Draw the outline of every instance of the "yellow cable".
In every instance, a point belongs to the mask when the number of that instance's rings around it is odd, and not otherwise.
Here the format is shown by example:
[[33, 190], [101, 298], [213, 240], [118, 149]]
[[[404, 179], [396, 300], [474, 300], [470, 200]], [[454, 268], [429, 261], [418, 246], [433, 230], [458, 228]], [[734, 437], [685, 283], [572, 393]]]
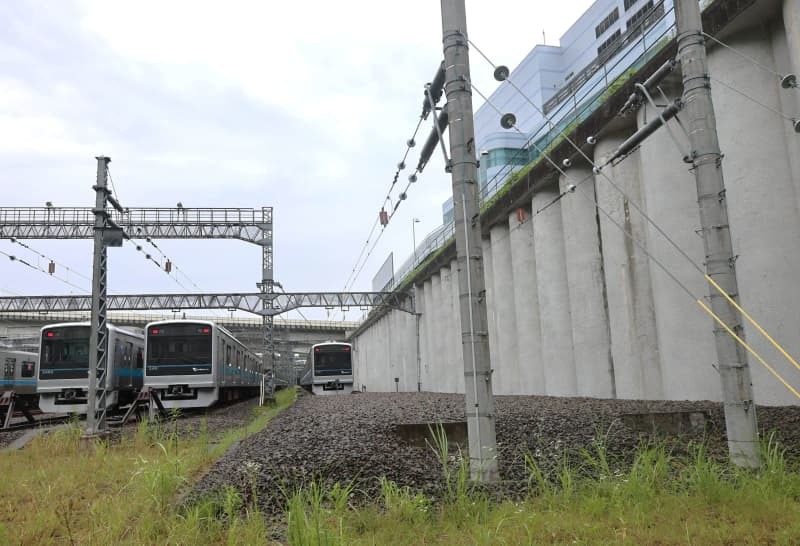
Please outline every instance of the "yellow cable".
[[746, 349], [759, 360], [760, 363], [768, 370], [788, 389], [800, 400], [800, 393], [796, 390], [786, 381], [754, 351], [746, 342], [731, 330], [729, 326], [716, 315], [705, 303], [698, 299], [697, 303], [709, 314], [733, 337]]
[[705, 277], [731, 304], [757, 328], [759, 332], [771, 342], [773, 346], [781, 352], [785, 358], [789, 360], [798, 370], [800, 370], [800, 366], [791, 355], [790, 355], [753, 319], [706, 273]]

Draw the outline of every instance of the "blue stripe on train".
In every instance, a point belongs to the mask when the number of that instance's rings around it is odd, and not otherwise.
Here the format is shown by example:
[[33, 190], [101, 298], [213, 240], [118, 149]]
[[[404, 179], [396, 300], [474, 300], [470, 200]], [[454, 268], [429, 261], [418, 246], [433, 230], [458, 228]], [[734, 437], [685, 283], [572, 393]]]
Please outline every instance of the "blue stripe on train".
[[147, 366], [150, 367], [175, 367], [208, 366], [212, 365], [209, 363], [199, 363], [177, 364], [156, 364], [148, 363]]
[[[143, 377], [143, 370], [137, 369], [130, 370], [126, 368], [122, 368], [117, 370], [117, 375], [123, 377]], [[54, 371], [62, 372], [65, 371], [85, 371], [88, 377], [89, 372], [88, 368], [42, 368], [41, 372]]]
[[25, 385], [36, 385], [36, 379], [18, 379], [8, 380], [2, 379], [4, 380], [0, 380], [0, 385], [12, 385], [16, 384]]

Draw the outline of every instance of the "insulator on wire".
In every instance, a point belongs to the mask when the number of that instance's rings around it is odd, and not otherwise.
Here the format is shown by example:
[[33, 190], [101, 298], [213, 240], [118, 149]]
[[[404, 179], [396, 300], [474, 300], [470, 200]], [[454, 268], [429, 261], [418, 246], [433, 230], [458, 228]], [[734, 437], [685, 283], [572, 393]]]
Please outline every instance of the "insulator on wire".
[[446, 106], [440, 113], [438, 119], [438, 129], [434, 126], [420, 153], [420, 157], [417, 168], [417, 172], [422, 172], [427, 164], [435, 148], [439, 142], [439, 134], [444, 132], [447, 127], [449, 119]]
[[56, 265], [54, 261], [51, 260], [48, 265], [48, 270], [49, 274], [53, 275], [56, 269]]
[[384, 226], [388, 225], [388, 212], [383, 209], [379, 212], [379, 220], [382, 226]]
[[165, 272], [170, 273], [172, 269], [172, 264], [170, 260], [168, 259], [167, 259], [164, 266]]
[[[445, 81], [445, 70], [444, 61], [441, 61], [440, 65], [436, 73], [432, 82], [426, 85], [426, 91], [424, 95], [422, 114], [422, 119], [427, 119], [432, 107], [436, 105], [441, 98]], [[432, 104], [428, 97], [429, 93], [431, 97], [434, 103]]]

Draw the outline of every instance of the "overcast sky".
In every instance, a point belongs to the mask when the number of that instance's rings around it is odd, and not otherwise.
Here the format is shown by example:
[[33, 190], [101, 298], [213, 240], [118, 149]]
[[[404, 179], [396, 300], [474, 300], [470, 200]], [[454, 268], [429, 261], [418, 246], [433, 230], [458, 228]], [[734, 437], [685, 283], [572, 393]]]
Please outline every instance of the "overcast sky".
[[[365, 243], [420, 114], [423, 84], [431, 79], [442, 57], [440, 5], [431, 0], [308, 2], [243, 1], [32, 1], [4, 0], [0, 10], [0, 206], [93, 206], [96, 155], [108, 155], [117, 198], [127, 207], [172, 207], [179, 201], [188, 207], [274, 207], [274, 277], [289, 291], [342, 291]], [[161, 241], [156, 244], [177, 266], [181, 286], [130, 245], [109, 250], [109, 293], [198, 292], [209, 292], [254, 292], [261, 273], [259, 248], [239, 241]], [[537, 1], [466, 0], [469, 38], [496, 63], [515, 67], [544, 36], [551, 46], [592, 3], [588, 0]], [[451, 193], [451, 182], [437, 153], [407, 195], [351, 289], [371, 290], [371, 279], [391, 251], [397, 266], [412, 253], [412, 218], [417, 217], [416, 242], [442, 223], [441, 205]], [[0, 296], [81, 293], [78, 289], [0, 256]], [[89, 241], [32, 241], [24, 243], [74, 270], [57, 269], [57, 274], [89, 292], [92, 248]], [[490, 66], [473, 51], [471, 55], [473, 83], [486, 95], [495, 89]], [[0, 250], [46, 269], [49, 261], [6, 239], [0, 239]], [[403, 172], [391, 198], [405, 187], [410, 170]], [[417, 140], [424, 140], [431, 127], [426, 122]], [[408, 164], [416, 165], [419, 146], [412, 151]], [[158, 250], [148, 249], [162, 263]]]

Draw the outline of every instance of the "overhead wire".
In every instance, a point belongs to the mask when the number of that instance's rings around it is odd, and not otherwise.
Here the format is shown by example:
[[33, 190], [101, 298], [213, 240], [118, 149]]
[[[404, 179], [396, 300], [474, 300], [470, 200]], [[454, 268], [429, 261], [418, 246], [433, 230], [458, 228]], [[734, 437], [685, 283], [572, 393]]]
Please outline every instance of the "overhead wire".
[[25, 260], [14, 255], [9, 254], [1, 250], [0, 249], [0, 254], [2, 254], [9, 258], [12, 262], [16, 262], [47, 275], [49, 277], [54, 278], [72, 287], [82, 291], [86, 291], [86, 289], [77, 285], [76, 285], [69, 281], [61, 278], [56, 275], [52, 274], [45, 270], [28, 262]]
[[708, 38], [731, 51], [755, 65], [761, 68], [767, 72], [776, 76], [779, 80], [783, 80], [786, 75], [780, 73], [758, 61], [739, 50], [711, 35], [702, 31], [700, 32], [704, 37]]
[[181, 273], [196, 289], [201, 290], [201, 287], [196, 284], [188, 275], [175, 264], [174, 260], [172, 260], [162, 251], [160, 247], [155, 244], [150, 236], [145, 237], [145, 241], [158, 251], [162, 258], [170, 262], [172, 268]]
[[[558, 196], [543, 207], [534, 212], [531, 216], [535, 216], [543, 212], [556, 202], [570, 193], [578, 192], [583, 197], [587, 199], [614, 225], [655, 263], [695, 302], [697, 298], [694, 293], [690, 290], [657, 258], [652, 255], [643, 244], [611, 216], [599, 203], [596, 197], [591, 197], [582, 191], [578, 191], [578, 188], [585, 182], [594, 178], [597, 173], [593, 173], [579, 180], [567, 173], [550, 155], [533, 143], [536, 150], [543, 158], [567, 180], [571, 182], [565, 191], [560, 192]], [[487, 103], [497, 110], [495, 105], [487, 99]], [[483, 96], [473, 85], [473, 89]], [[515, 125], [514, 129], [521, 132]]]
[[169, 275], [169, 273], [163, 269], [162, 264], [157, 261], [151, 254], [146, 252], [141, 245], [134, 240], [128, 236], [126, 240], [132, 244], [138, 252], [144, 253], [144, 259], [153, 263], [156, 267], [167, 275], [171, 279], [185, 290], [189, 291], [186, 286], [178, 280], [176, 276]]
[[784, 119], [792, 122], [796, 121], [796, 118], [788, 115], [760, 101], [748, 94], [725, 82], [713, 76], [708, 76], [711, 80], [736, 93], [743, 97], [764, 108], [776, 114], [780, 117]]
[[[410, 139], [406, 140], [406, 149], [401, 160], [397, 165], [395, 173], [384, 198], [381, 205], [381, 210], [383, 210], [388, 202], [391, 207], [391, 193], [397, 182], [401, 171], [405, 169], [407, 159], [411, 149], [416, 143], [416, 137], [420, 127], [425, 118], [421, 115]], [[344, 285], [343, 291], [347, 291], [355, 282], [363, 266], [359, 267], [362, 257], [366, 261], [370, 255], [364, 257], [364, 253], [368, 247], [378, 225], [380, 219], [376, 219], [373, 224], [366, 240]]]
[[63, 268], [69, 272], [74, 274], [86, 280], [91, 282], [91, 278], [76, 271], [68, 266], [57, 261], [53, 258], [46, 255], [40, 251], [23, 242], [16, 238], [12, 237], [8, 240], [11, 242], [19, 245], [40, 257], [51, 261], [55, 264]]
[[[173, 276], [165, 269], [163, 265], [153, 258], [152, 255], [144, 251], [142, 245], [138, 244], [134, 239], [125, 233], [126, 240], [135, 246], [136, 250], [143, 253], [145, 259], [152, 262], [175, 282], [184, 289], [188, 291], [187, 287], [177, 279], [177, 275]], [[200, 290], [201, 288], [184, 272], [162, 251], [160, 247], [153, 242], [151, 237], [147, 236], [145, 241], [158, 251], [162, 258], [170, 262], [171, 267], [180, 272], [196, 289]], [[106, 165], [106, 170], [114, 193], [119, 203], [120, 200], [119, 195], [115, 187], [110, 168]]]
[[[749, 352], [782, 384], [799, 399], [800, 393], [776, 370], [766, 362], [763, 358], [708, 306], [701, 298], [697, 296], [683, 283], [658, 259], [649, 252], [644, 244], [634, 237], [631, 230], [627, 229], [614, 219], [611, 214], [600, 205], [596, 197], [592, 197], [577, 189], [579, 184], [575, 184], [571, 191], [576, 191], [599, 211], [651, 260], [678, 286], [719, 324], [741, 345]], [[705, 279], [709, 282], [761, 332], [783, 356], [796, 367], [800, 369], [800, 365], [753, 319], [708, 275], [704, 274]], [[537, 147], [543, 156], [567, 179], [572, 178], [546, 154]], [[531, 215], [531, 219], [546, 209], [549, 205]], [[521, 228], [525, 222], [521, 222], [517, 228]], [[511, 235], [511, 227], [507, 236]], [[563, 196], [563, 192], [559, 197]]]
[[[627, 237], [674, 282], [732, 336], [739, 343], [749, 352], [775, 377], [796, 396], [800, 399], [800, 393], [795, 389], [748, 344], [739, 336], [718, 316], [704, 303], [702, 298], [698, 297], [690, 290], [662, 263], [650, 253], [647, 249], [632, 233], [617, 222], [599, 203], [596, 197], [592, 197], [579, 190], [582, 197], [588, 200], [614, 225]], [[779, 345], [707, 274], [700, 269], [680, 248], [655, 225], [650, 221], [648, 216], [640, 211], [643, 217], [647, 219], [697, 270], [730, 302], [796, 367], [800, 367], [792, 357]], [[606, 178], [629, 202], [633, 203], [629, 196], [615, 185], [607, 175], [577, 146], [573, 143], [563, 131], [558, 132], [582, 155], [586, 158], [593, 167], [593, 172]], [[572, 179], [562, 168], [534, 143], [535, 149], [566, 179]], [[530, 103], [538, 110], [538, 108], [519, 88], [509, 81], [512, 86]], [[568, 191], [572, 192], [577, 191], [578, 186], [590, 177], [587, 177], [572, 186]], [[493, 66], [490, 60], [476, 47], [479, 53]], [[543, 112], [539, 111], [552, 127], [553, 123], [545, 116]], [[485, 100], [497, 111], [496, 107], [484, 96]], [[556, 200], [564, 196], [563, 192]], [[542, 212], [546, 206], [535, 214]], [[515, 126], [516, 130], [522, 132]]]
[[[608, 176], [603, 170], [602, 166], [597, 165], [594, 160], [587, 155], [562, 129], [558, 129], [557, 125], [544, 113], [538, 105], [533, 101], [509, 78], [505, 79], [513, 89], [520, 95], [541, 115], [551, 128], [556, 128], [559, 135], [563, 137], [576, 151], [581, 156], [595, 169], [596, 173], [603, 177], [618, 193], [627, 199], [629, 203], [671, 246], [694, 268], [701, 274], [705, 274], [702, 268], [687, 254], [685, 250], [672, 239], [644, 210], [635, 200], [630, 198], [625, 191]], [[468, 41], [494, 70], [498, 67], [469, 39]]]

